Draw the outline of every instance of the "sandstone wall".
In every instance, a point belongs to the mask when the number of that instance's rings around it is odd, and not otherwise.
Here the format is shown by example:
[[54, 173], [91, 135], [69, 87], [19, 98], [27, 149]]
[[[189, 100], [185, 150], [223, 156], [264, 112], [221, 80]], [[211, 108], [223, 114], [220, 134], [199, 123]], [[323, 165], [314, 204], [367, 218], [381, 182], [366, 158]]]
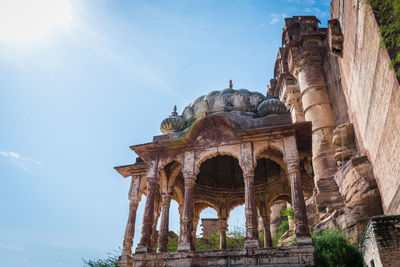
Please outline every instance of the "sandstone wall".
[[347, 104], [350, 120], [354, 125], [359, 147], [362, 153], [367, 155], [373, 167], [373, 171], [382, 197], [383, 210], [387, 214], [400, 214], [400, 165], [398, 161], [400, 152], [400, 119], [399, 115], [400, 99], [400, 89], [394, 71], [389, 68], [390, 59], [386, 50], [380, 47], [380, 36], [377, 23], [370, 7], [362, 1], [356, 0], [332, 0], [331, 17], [340, 21], [344, 39], [343, 48], [343, 58], [338, 59], [343, 89]]
[[365, 266], [374, 266], [378, 267], [383, 266], [399, 266], [400, 258], [400, 249], [399, 245], [400, 241], [400, 216], [396, 215], [392, 216], [377, 216], [372, 218], [365, 232], [362, 240], [360, 244], [361, 252]]

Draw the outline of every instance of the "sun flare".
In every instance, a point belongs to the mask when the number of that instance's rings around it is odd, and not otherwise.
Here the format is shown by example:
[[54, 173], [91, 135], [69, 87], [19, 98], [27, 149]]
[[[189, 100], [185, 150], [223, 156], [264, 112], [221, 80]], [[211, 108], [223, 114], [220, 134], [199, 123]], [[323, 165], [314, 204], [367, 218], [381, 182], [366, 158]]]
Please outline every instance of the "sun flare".
[[72, 20], [71, 13], [71, 5], [68, 0], [0, 0], [0, 42], [25, 43], [33, 42], [42, 40], [48, 36], [57, 29], [65, 26]]

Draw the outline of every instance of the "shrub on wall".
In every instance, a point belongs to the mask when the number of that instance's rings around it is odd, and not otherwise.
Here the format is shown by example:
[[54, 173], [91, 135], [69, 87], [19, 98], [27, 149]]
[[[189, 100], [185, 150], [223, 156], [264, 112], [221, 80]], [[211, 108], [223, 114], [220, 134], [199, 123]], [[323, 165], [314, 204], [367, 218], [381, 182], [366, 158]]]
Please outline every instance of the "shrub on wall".
[[363, 267], [362, 259], [359, 251], [357, 247], [349, 243], [346, 239], [342, 231], [338, 230], [329, 229], [312, 235], [312, 238], [315, 249], [315, 263], [317, 267], [321, 266], [328, 267]]
[[379, 26], [380, 32], [382, 36], [382, 43], [386, 48], [388, 52], [391, 59], [391, 67], [395, 68], [396, 74], [398, 79], [400, 79], [400, 18], [400, 0], [365, 0], [370, 4], [375, 16]]

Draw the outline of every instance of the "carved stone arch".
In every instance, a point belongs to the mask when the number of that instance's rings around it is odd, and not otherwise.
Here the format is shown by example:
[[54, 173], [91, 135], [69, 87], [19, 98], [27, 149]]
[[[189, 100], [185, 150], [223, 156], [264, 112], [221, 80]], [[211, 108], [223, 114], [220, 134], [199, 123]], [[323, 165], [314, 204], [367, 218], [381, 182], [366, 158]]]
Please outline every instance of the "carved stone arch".
[[[182, 163], [178, 160], [174, 159], [168, 159], [164, 161], [159, 165], [160, 185], [162, 194], [163, 193], [170, 193], [172, 192], [175, 181], [179, 173], [182, 169], [183, 167]], [[169, 173], [167, 173], [165, 168], [168, 166], [170, 167]]]
[[229, 220], [231, 211], [237, 207], [241, 206], [245, 204], [245, 200], [244, 199], [241, 201], [237, 201], [233, 202], [231, 206], [227, 208], [227, 221]]
[[280, 193], [273, 196], [266, 201], [267, 208], [270, 209], [273, 204], [277, 201], [281, 200], [285, 201], [290, 204], [292, 203], [292, 201], [290, 195], [286, 193]]
[[240, 152], [237, 154], [223, 150], [222, 151], [218, 149], [211, 149], [204, 151], [198, 156], [201, 158], [197, 159], [197, 155], [196, 154], [195, 167], [195, 175], [197, 180], [197, 177], [200, 172], [200, 168], [203, 163], [208, 160], [214, 158], [218, 156], [230, 156], [237, 160], [238, 160], [239, 167], [242, 168], [240, 165]]
[[286, 164], [283, 159], [284, 155], [282, 150], [278, 147], [268, 144], [267, 144], [264, 149], [259, 149], [255, 155], [255, 168], [257, 165], [257, 161], [261, 158], [269, 159], [278, 164], [285, 173], [287, 174], [287, 168]]
[[180, 186], [176, 185], [173, 188], [173, 192], [172, 199], [175, 200], [178, 204], [178, 205], [183, 207], [184, 199], [184, 192]]
[[195, 203], [195, 207], [198, 204], [203, 204], [202, 206], [204, 205], [199, 212], [200, 215], [201, 212], [202, 211], [207, 208], [211, 208], [215, 210], [217, 213], [218, 215], [218, 206], [214, 203], [208, 200], [203, 199], [201, 200], [196, 200]]

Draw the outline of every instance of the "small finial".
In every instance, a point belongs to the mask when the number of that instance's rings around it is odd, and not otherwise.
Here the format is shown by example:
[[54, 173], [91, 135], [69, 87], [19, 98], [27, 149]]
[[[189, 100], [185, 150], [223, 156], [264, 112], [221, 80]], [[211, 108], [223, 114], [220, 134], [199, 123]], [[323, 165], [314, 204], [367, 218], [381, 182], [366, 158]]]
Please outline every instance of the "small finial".
[[177, 109], [176, 105], [174, 105], [174, 110], [173, 108], [172, 116], [178, 116]]
[[229, 88], [232, 89], [233, 88], [233, 84], [231, 79], [229, 82]]

